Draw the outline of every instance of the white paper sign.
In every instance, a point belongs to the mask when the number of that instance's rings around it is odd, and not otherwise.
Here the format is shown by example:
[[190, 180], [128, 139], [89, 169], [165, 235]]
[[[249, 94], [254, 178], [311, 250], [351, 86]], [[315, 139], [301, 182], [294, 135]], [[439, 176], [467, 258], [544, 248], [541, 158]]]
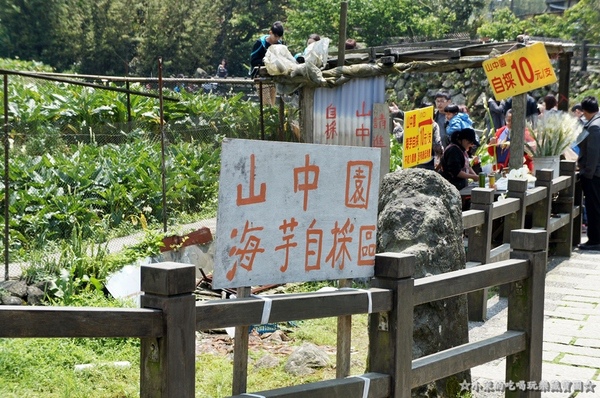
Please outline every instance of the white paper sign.
[[220, 288], [324, 280], [369, 277], [373, 275], [376, 241], [376, 228], [380, 165], [380, 148], [288, 143], [234, 139], [223, 141], [222, 149], [213, 287]]

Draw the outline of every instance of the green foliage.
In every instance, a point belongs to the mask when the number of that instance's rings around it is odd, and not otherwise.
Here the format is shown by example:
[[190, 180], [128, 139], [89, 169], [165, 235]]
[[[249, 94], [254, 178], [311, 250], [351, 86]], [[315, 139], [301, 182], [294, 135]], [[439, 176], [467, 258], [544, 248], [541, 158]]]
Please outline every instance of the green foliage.
[[403, 145], [400, 143], [392, 136], [390, 142], [390, 172], [394, 172], [402, 168], [403, 156]]
[[492, 16], [491, 21], [485, 22], [478, 28], [477, 33], [479, 36], [493, 39], [498, 41], [509, 40], [515, 40], [518, 35], [523, 33], [523, 29], [521, 25], [521, 21], [507, 8], [502, 8], [495, 11]]
[[[0, 396], [9, 398], [26, 397], [45, 397], [56, 398], [65, 397], [80, 398], [100, 396], [109, 397], [139, 397], [139, 339], [121, 339], [96, 338], [94, 339], [0, 339]], [[125, 303], [106, 299], [101, 292], [89, 292], [84, 295], [77, 296], [70, 304], [76, 306], [111, 307], [124, 307]], [[93, 364], [95, 368], [82, 372], [73, 372], [76, 364]], [[109, 365], [116, 361], [129, 361], [132, 365], [127, 368], [119, 368]]]

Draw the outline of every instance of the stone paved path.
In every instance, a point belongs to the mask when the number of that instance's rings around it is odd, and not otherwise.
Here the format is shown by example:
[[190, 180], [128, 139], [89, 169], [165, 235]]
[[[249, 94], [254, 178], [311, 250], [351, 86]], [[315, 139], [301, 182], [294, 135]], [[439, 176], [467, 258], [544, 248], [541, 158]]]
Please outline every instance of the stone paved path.
[[[572, 397], [585, 398], [600, 397], [600, 252], [596, 251], [587, 252], [575, 250], [570, 258], [552, 258], [546, 275], [542, 380], [548, 382], [551, 391], [542, 392], [541, 397], [546, 398]], [[482, 323], [470, 322], [470, 338], [472, 342], [498, 333], [506, 329], [507, 306], [506, 299], [495, 296], [488, 304], [488, 320]], [[500, 382], [505, 378], [505, 360], [498, 360], [472, 369], [472, 381], [482, 384], [489, 381]], [[474, 392], [473, 397], [501, 397], [505, 394], [495, 390]], [[585, 391], [575, 393], [576, 387]], [[567, 385], [579, 382], [583, 385]]]

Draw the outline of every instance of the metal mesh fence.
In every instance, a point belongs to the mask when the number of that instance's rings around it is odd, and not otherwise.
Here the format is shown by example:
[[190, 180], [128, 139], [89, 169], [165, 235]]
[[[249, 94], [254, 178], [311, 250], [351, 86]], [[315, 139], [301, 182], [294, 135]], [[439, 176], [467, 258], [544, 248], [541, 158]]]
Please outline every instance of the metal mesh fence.
[[261, 139], [260, 124], [253, 120], [243, 128], [232, 122], [231, 112], [219, 98], [237, 96], [244, 100], [257, 100], [254, 82], [249, 79], [162, 79], [163, 89], [159, 94], [158, 79], [126, 79], [109, 82], [104, 78], [74, 81], [78, 76], [53, 75], [35, 76], [25, 73], [10, 72], [3, 75], [2, 87], [3, 111], [2, 194], [3, 264], [0, 274], [3, 280], [18, 275], [29, 251], [42, 249], [51, 251], [74, 234], [101, 243], [120, 235], [119, 241], [126, 246], [137, 243], [143, 226], [160, 227], [168, 234], [182, 219], [201, 227], [204, 221], [193, 219], [194, 215], [215, 207], [218, 186], [219, 140], [225, 137]]

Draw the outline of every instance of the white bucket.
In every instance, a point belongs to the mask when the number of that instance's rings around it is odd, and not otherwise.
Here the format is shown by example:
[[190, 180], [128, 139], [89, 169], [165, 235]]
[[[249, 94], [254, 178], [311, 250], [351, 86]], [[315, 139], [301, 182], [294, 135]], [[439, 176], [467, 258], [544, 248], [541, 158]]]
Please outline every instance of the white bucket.
[[534, 157], [533, 162], [533, 166], [534, 176], [537, 170], [545, 169], [549, 169], [553, 170], [553, 178], [558, 177], [560, 172], [560, 156], [549, 156], [547, 157]]

